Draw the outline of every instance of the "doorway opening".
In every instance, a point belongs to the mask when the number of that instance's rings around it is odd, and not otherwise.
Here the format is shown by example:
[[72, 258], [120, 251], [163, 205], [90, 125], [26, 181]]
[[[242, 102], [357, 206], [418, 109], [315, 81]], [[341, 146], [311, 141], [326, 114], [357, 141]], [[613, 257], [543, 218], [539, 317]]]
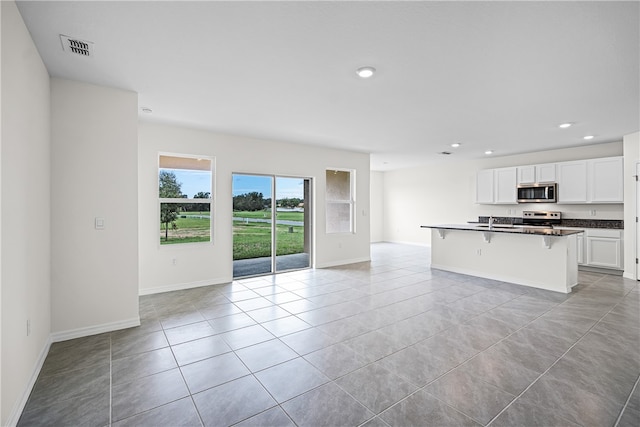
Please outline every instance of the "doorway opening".
[[311, 208], [311, 179], [302, 177], [288, 177], [271, 175], [233, 174], [232, 184], [233, 208], [233, 278], [238, 278], [262, 275], [307, 268], [311, 268], [312, 229]]

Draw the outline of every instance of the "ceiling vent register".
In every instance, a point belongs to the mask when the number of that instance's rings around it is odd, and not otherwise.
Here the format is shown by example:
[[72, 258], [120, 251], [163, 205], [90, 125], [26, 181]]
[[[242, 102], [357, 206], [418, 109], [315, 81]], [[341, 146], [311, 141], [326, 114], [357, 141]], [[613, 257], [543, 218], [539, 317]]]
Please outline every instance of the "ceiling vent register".
[[73, 38], [64, 35], [60, 35], [64, 51], [86, 57], [93, 57], [93, 42], [86, 41], [75, 38]]

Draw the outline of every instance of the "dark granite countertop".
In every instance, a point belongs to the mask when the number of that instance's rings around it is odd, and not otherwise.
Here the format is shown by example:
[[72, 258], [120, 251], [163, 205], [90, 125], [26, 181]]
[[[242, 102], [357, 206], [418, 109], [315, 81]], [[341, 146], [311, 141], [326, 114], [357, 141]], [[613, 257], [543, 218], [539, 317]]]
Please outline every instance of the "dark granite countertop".
[[472, 224], [442, 224], [438, 225], [422, 225], [421, 228], [444, 229], [452, 230], [471, 231], [492, 232], [518, 234], [526, 234], [544, 236], [566, 236], [581, 233], [581, 230], [569, 230], [546, 228], [532, 228], [520, 226], [511, 226], [507, 224], [496, 224], [492, 227], [488, 227], [488, 225]]
[[[617, 229], [624, 229], [624, 220], [587, 219], [565, 219], [560, 222], [559, 227], [590, 228]], [[518, 222], [516, 221], [521, 221], [521, 217], [494, 217], [494, 224], [513, 224]], [[479, 216], [479, 223], [488, 223], [489, 217], [487, 216]]]

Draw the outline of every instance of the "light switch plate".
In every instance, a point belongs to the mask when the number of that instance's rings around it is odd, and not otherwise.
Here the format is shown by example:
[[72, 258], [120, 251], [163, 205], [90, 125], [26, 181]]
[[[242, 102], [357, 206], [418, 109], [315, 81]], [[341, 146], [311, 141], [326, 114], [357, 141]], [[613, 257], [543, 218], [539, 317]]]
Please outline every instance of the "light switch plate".
[[96, 217], [95, 220], [95, 229], [100, 230], [104, 229], [105, 227], [105, 222], [104, 218], [100, 217]]

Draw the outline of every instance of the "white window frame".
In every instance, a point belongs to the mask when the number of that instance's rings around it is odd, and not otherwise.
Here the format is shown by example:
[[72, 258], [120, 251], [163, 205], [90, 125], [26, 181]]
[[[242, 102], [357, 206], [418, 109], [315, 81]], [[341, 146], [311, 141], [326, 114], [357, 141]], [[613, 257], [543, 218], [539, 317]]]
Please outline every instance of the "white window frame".
[[[325, 230], [326, 234], [355, 234], [356, 232], [356, 185], [355, 186], [356, 178], [356, 173], [355, 169], [335, 168], [327, 168], [325, 172], [325, 214], [326, 218], [325, 225]], [[349, 172], [350, 189], [349, 199], [330, 199], [327, 190], [326, 174], [332, 172]], [[350, 227], [349, 231], [329, 231], [328, 222], [328, 207], [332, 204], [349, 205], [349, 219]]]
[[210, 196], [208, 199], [200, 198], [160, 198], [158, 192], [158, 199], [156, 217], [156, 230], [161, 230], [162, 225], [160, 221], [161, 215], [161, 207], [162, 203], [209, 203], [210, 220], [209, 233], [209, 241], [197, 242], [180, 242], [169, 244], [162, 244], [160, 239], [156, 242], [160, 248], [178, 248], [187, 245], [214, 245], [214, 234], [215, 216], [215, 182], [216, 160], [216, 156], [187, 154], [179, 153], [159, 152], [157, 156], [156, 181], [156, 191], [159, 191], [159, 176], [161, 168], [160, 162], [161, 156], [184, 158], [189, 159], [206, 160], [210, 161], [211, 169]]

